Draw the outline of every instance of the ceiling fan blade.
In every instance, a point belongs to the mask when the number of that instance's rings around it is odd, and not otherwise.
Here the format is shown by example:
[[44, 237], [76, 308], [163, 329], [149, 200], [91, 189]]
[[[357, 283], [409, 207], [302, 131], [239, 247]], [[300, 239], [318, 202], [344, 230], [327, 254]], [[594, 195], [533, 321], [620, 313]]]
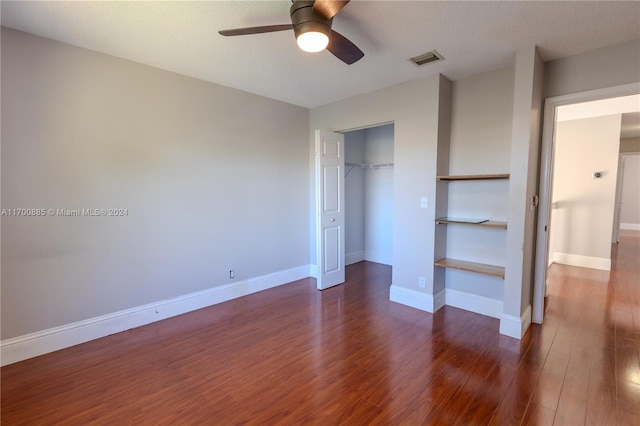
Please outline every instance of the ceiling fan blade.
[[313, 11], [319, 14], [328, 20], [335, 16], [350, 0], [343, 0], [345, 1], [337, 0], [315, 0], [313, 7]]
[[332, 29], [329, 42], [327, 49], [335, 56], [346, 64], [350, 65], [361, 59], [365, 54], [354, 44], [345, 37]]
[[283, 24], [281, 25], [273, 25], [253, 27], [240, 28], [236, 29], [223, 30], [219, 31], [219, 34], [225, 36], [234, 36], [255, 34], [281, 31], [294, 29], [292, 24]]

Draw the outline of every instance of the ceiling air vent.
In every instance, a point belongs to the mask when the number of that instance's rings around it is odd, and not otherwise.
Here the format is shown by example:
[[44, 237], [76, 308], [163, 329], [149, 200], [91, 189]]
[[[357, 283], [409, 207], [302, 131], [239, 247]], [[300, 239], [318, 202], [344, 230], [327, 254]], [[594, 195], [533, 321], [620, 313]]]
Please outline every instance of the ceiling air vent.
[[429, 52], [428, 52], [421, 55], [410, 58], [410, 60], [417, 65], [422, 65], [433, 62], [445, 59], [437, 52], [434, 50]]

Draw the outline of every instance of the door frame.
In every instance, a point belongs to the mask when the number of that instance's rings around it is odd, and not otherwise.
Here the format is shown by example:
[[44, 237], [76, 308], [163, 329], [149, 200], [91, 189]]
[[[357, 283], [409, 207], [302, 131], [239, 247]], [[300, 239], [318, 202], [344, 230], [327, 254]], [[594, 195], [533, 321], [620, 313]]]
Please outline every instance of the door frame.
[[[312, 187], [315, 211], [313, 211], [313, 218], [311, 224], [312, 226], [311, 231], [315, 239], [315, 253], [315, 265], [311, 265], [311, 274], [313, 278], [319, 279], [321, 272], [322, 265], [320, 255], [318, 228], [318, 211], [319, 207], [318, 194], [318, 166], [315, 152], [317, 141], [316, 136], [316, 132], [327, 131], [344, 135], [349, 132], [388, 125], [394, 125], [394, 159], [395, 157], [395, 120], [391, 120], [360, 126], [347, 128], [340, 130], [327, 130], [317, 129], [313, 130], [313, 158], [311, 163], [313, 168], [312, 173], [313, 178]], [[344, 195], [344, 179], [342, 182], [342, 192]], [[342, 261], [344, 266], [345, 259], [343, 255]], [[395, 217], [394, 224], [395, 226]]]
[[555, 128], [557, 107], [566, 105], [632, 95], [640, 94], [640, 82], [552, 97], [545, 99], [539, 177], [540, 204], [538, 217], [535, 254], [532, 311], [532, 322], [542, 325], [544, 314], [544, 299], [546, 292], [546, 278], [548, 255], [549, 231], [551, 208], [551, 197], [553, 178], [553, 155], [555, 140]]
[[619, 243], [620, 219], [620, 213], [622, 201], [622, 194], [624, 186], [624, 180], [625, 160], [630, 157], [640, 156], [640, 151], [630, 151], [628, 152], [620, 152], [619, 156], [618, 171], [618, 176], [616, 188], [616, 194], [614, 210], [614, 220], [613, 239], [613, 243]]
[[619, 243], [620, 215], [620, 207], [622, 195], [625, 153], [620, 152], [618, 156], [618, 166], [617, 171], [616, 190], [614, 204], [614, 218], [613, 222], [614, 224], [612, 232], [612, 243]]

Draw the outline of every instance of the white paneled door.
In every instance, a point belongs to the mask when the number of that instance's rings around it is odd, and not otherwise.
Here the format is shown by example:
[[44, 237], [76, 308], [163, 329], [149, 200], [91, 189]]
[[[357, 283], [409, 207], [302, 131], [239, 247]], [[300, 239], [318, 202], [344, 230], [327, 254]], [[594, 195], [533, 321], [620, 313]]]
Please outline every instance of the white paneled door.
[[345, 269], [344, 265], [345, 251], [344, 243], [345, 239], [344, 229], [345, 225], [344, 204], [344, 134], [316, 130], [315, 138], [316, 178], [316, 229], [317, 251], [317, 263], [319, 270], [317, 281], [317, 288], [321, 290], [343, 283], [345, 279]]

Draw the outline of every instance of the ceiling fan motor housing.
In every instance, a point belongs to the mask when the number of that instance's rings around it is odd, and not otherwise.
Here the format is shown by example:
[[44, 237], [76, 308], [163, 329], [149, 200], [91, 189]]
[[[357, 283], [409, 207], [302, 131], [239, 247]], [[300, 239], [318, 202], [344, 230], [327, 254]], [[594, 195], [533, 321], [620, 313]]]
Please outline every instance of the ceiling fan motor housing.
[[314, 1], [294, 1], [290, 9], [291, 20], [294, 28], [294, 34], [297, 40], [299, 35], [311, 31], [320, 32], [329, 37], [331, 32], [331, 27], [333, 18], [329, 19], [325, 19], [313, 10]]

